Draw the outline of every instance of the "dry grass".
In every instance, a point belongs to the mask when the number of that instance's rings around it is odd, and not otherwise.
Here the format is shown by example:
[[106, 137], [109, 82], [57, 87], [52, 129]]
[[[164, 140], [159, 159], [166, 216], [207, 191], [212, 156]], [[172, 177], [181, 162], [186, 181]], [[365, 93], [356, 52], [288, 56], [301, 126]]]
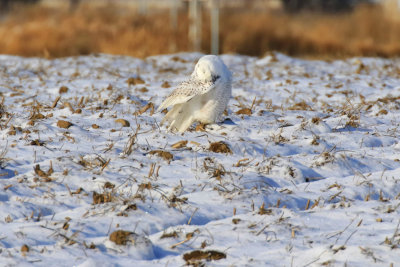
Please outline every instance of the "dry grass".
[[[180, 42], [176, 48], [169, 46], [174, 42], [175, 34], [165, 22], [165, 16], [141, 16], [128, 12], [124, 12], [115, 6], [111, 5], [105, 7], [97, 7], [83, 6], [72, 14], [66, 10], [41, 7], [32, 7], [13, 11], [0, 25], [0, 36], [2, 40], [0, 47], [0, 53], [27, 56], [36, 56], [57, 57], [95, 53], [100, 52], [114, 54], [123, 54], [144, 57], [150, 55], [171, 52], [175, 50], [184, 50], [187, 46], [184, 41]], [[186, 31], [183, 26], [177, 32]]]
[[241, 54], [260, 55], [269, 50], [275, 50], [284, 52], [290, 55], [300, 56], [323, 57], [368, 56], [382, 56], [387, 57], [400, 55], [400, 23], [387, 18], [381, 7], [361, 6], [352, 13], [334, 14], [312, 14], [306, 13], [294, 15], [276, 14], [227, 14], [224, 18], [225, 23], [236, 30], [223, 38], [222, 50], [237, 52]]
[[[170, 26], [169, 10], [157, 14], [139, 15], [133, 10], [123, 10], [113, 4], [103, 7], [94, 7], [83, 5], [73, 13], [66, 10], [39, 6], [15, 10], [4, 20], [0, 22], [0, 53], [27, 56], [57, 57], [95, 53], [123, 54], [139, 57], [145, 57], [151, 55], [191, 50], [188, 38], [188, 20], [186, 12], [182, 11], [179, 15], [179, 27], [174, 31]], [[249, 11], [225, 10], [221, 11], [221, 40], [220, 49], [222, 53], [236, 53], [260, 56], [271, 50], [281, 51], [290, 55], [309, 57], [383, 56], [388, 57], [400, 55], [400, 23], [390, 20], [380, 7], [362, 6], [352, 13], [330, 15], [324, 14], [302, 14], [290, 15], [277, 12], [272, 13]], [[203, 12], [203, 52], [209, 52], [209, 23], [207, 12]]]

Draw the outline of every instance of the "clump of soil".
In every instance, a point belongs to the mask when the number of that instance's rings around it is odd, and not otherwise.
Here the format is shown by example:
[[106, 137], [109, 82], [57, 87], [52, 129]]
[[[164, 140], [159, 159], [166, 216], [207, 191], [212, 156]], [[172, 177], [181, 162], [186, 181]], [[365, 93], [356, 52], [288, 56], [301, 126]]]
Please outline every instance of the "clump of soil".
[[144, 84], [145, 83], [143, 79], [140, 77], [133, 77], [129, 78], [126, 82], [129, 84], [127, 85], [131, 85]]
[[69, 88], [65, 86], [61, 86], [59, 89], [59, 94], [67, 93], [69, 89]]
[[42, 141], [38, 139], [34, 139], [36, 140], [32, 140], [29, 144], [35, 146], [43, 146], [45, 143]]
[[164, 81], [162, 85], [160, 86], [163, 88], [167, 88], [171, 87], [171, 86], [168, 81]]
[[210, 151], [217, 153], [227, 153], [232, 154], [232, 152], [229, 146], [225, 143], [221, 141], [217, 142], [211, 143], [208, 149]]
[[63, 128], [67, 129], [73, 125], [72, 123], [64, 120], [59, 120], [57, 123], [57, 125], [59, 128]]

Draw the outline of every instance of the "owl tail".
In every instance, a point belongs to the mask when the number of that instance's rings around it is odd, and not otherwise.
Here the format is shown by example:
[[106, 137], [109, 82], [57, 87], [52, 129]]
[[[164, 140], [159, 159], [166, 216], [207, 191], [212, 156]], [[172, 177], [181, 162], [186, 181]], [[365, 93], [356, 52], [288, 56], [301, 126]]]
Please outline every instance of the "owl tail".
[[177, 104], [169, 111], [163, 119], [161, 123], [162, 125], [165, 121], [170, 123], [168, 130], [176, 130], [181, 133], [187, 130], [192, 124], [194, 122], [193, 117], [190, 113], [191, 112], [184, 112], [182, 106], [183, 108], [183, 104]]

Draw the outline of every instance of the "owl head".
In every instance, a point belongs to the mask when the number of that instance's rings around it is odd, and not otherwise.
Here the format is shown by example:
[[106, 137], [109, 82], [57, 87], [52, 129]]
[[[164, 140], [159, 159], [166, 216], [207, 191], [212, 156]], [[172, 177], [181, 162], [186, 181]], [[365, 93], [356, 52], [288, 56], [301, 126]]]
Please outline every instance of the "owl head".
[[218, 56], [212, 55], [206, 55], [201, 58], [196, 65], [192, 76], [202, 81], [209, 82], [216, 82], [220, 80], [228, 80], [231, 76], [230, 72], [222, 60]]

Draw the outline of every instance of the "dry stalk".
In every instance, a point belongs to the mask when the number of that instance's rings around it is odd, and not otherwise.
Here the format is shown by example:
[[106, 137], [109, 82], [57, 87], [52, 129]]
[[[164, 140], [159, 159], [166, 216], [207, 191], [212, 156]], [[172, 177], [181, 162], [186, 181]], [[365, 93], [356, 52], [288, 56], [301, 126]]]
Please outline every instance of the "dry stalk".
[[190, 225], [191, 222], [194, 215], [198, 210], [200, 208], [196, 208], [191, 215], [191, 217], [189, 219], [187, 224]]
[[58, 96], [54, 101], [51, 107], [53, 110], [57, 105], [58, 103], [61, 98], [61, 96]]
[[139, 123], [134, 134], [130, 136], [126, 145], [122, 153], [125, 156], [130, 156], [133, 151], [133, 147], [136, 142], [138, 133], [140, 129], [140, 125]]

